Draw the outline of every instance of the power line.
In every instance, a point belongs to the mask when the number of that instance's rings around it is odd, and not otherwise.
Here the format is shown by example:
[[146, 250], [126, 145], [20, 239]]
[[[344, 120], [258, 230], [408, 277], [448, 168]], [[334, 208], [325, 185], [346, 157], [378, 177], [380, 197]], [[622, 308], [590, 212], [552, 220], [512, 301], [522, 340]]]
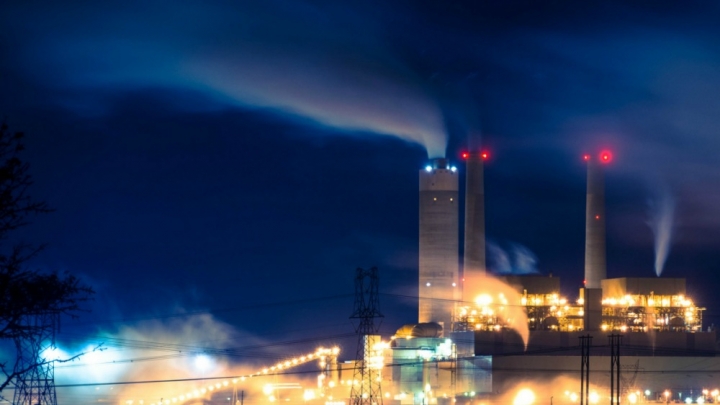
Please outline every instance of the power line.
[[[147, 361], [163, 360], [200, 354], [204, 354], [240, 358], [248, 358], [269, 359], [276, 360], [284, 358], [286, 356], [276, 356], [259, 354], [255, 351], [272, 347], [295, 345], [303, 343], [311, 343], [343, 338], [355, 337], [356, 333], [345, 333], [317, 338], [299, 339], [289, 341], [275, 342], [266, 344], [224, 349], [195, 347], [191, 350], [161, 356], [147, 357], [92, 363], [92, 365], [129, 363]], [[67, 364], [56, 368], [65, 368], [85, 366], [87, 364]], [[253, 351], [253, 354], [246, 354], [245, 351]]]
[[[239, 379], [242, 376], [221, 376], [219, 377], [187, 378], [152, 380], [124, 381], [94, 383], [60, 384], [56, 385], [57, 388], [65, 388], [99, 386], [154, 384], [180, 382], [210, 381]], [[538, 368], [528, 369], [524, 367], [493, 367], [491, 371], [518, 372], [525, 374], [532, 373], [574, 373], [578, 371], [577, 368], [568, 368], [564, 369], [552, 368]], [[702, 373], [720, 373], [720, 368], [715, 369], [688, 369], [667, 371], [663, 370], [639, 370], [638, 374], [660, 374], [669, 375], [681, 373], [695, 374]], [[286, 371], [269, 373], [252, 377], [255, 378], [263, 378], [281, 376], [313, 374], [317, 374], [318, 370], [299, 370], [291, 371]], [[424, 361], [408, 362], [386, 364], [385, 367], [394, 367], [415, 366], [424, 364], [425, 360]], [[471, 360], [483, 356], [466, 356], [464, 357], [459, 357], [458, 360]], [[351, 371], [357, 369], [357, 367], [348, 367], [340, 369], [343, 371]], [[607, 370], [591, 370], [591, 373], [607, 373]], [[435, 360], [435, 362], [449, 361], [451, 360]], [[465, 369], [473, 369], [476, 367], [465, 367]]]

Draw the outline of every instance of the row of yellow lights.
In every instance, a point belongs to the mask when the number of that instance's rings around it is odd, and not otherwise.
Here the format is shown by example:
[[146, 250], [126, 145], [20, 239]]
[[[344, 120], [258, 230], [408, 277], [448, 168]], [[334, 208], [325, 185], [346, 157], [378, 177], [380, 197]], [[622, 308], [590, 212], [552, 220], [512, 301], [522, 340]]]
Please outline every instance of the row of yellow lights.
[[[683, 295], [678, 295], [670, 298], [664, 297], [657, 300], [653, 298], [649, 298], [647, 302], [648, 306], [659, 306], [668, 307], [673, 306], [692, 307], [694, 302]], [[614, 306], [618, 305], [623, 306], [633, 306], [637, 300], [630, 295], [625, 295], [624, 297], [616, 298], [607, 298], [602, 301], [602, 305], [609, 305]], [[521, 305], [541, 305], [545, 304], [546, 299], [535, 296], [530, 298], [525, 296], [521, 298]], [[549, 304], [554, 305], [559, 305], [563, 306], [569, 303], [567, 299], [556, 294], [550, 295]], [[583, 305], [584, 301], [581, 297], [577, 301], [577, 305]], [[478, 302], [481, 306], [483, 303]]]
[[[488, 294], [482, 294], [476, 298], [475, 303], [482, 309], [482, 315], [492, 315], [493, 310], [485, 311], [491, 304], [500, 305], [508, 305], [508, 301], [501, 292], [498, 296], [499, 303], [496, 303], [492, 296]], [[569, 310], [568, 301], [566, 298], [558, 296], [557, 294], [550, 295], [549, 304], [557, 308], [557, 306], [563, 306], [566, 311]], [[533, 297], [529, 299], [525, 296], [523, 296], [520, 303], [524, 306], [529, 305], [542, 305], [546, 302], [544, 298]], [[469, 309], [469, 307], [462, 307], [460, 310], [463, 315], [467, 315], [469, 313], [473, 315], [477, 314], [477, 310]], [[577, 300], [577, 305], [582, 305], [585, 301], [581, 298]]]
[[[682, 295], [678, 295], [671, 298], [665, 297], [659, 299], [649, 298], [647, 302], [648, 306], [659, 306], [668, 307], [673, 306], [692, 307], [694, 302]], [[637, 300], [630, 295], [625, 295], [624, 297], [616, 298], [607, 298], [602, 301], [602, 305], [621, 306], [633, 306]], [[529, 298], [525, 295], [521, 299], [521, 305], [544, 305], [546, 300], [536, 296]], [[479, 307], [484, 307], [492, 304], [494, 300], [490, 294], [482, 294], [474, 301]], [[569, 302], [566, 298], [558, 296], [558, 294], [551, 294], [549, 300], [549, 304], [564, 306]], [[507, 305], [507, 299], [500, 293], [499, 300], [502, 304]], [[576, 301], [579, 306], [584, 304], [584, 299], [580, 298]]]
[[[533, 297], [529, 299], [524, 295], [521, 299], [521, 305], [528, 305], [529, 302], [532, 305], [541, 305], [545, 304], [545, 298], [541, 298], [537, 296], [533, 296]], [[562, 297], [555, 293], [550, 295], [549, 303], [553, 305], [566, 305], [569, 301], [564, 297]], [[582, 304], [582, 299], [578, 299], [578, 304]]]
[[[309, 401], [317, 398], [313, 390], [305, 390], [303, 394], [303, 401]], [[330, 394], [325, 402], [325, 405], [346, 405], [346, 401], [336, 401]], [[403, 392], [394, 396], [388, 392], [384, 392], [384, 398], [389, 399], [392, 397], [399, 400], [406, 398], [407, 394]], [[278, 399], [273, 395], [269, 395], [268, 398], [269, 402], [274, 402]], [[364, 398], [368, 398], [368, 394], [363, 392], [362, 397]], [[443, 394], [446, 399], [448, 394]], [[320, 397], [325, 397], [322, 393]]]
[[[686, 307], [692, 307], [694, 302], [682, 295], [676, 295], [678, 296], [667, 297], [663, 297], [659, 299], [652, 298], [648, 298], [647, 303], [648, 306], [656, 306], [669, 307], [673, 306]], [[621, 306], [633, 306], [637, 301], [630, 295], [625, 295], [624, 297], [616, 298], [607, 298], [602, 300], [602, 305]]]
[[[321, 347], [314, 352], [282, 362], [270, 367], [262, 369], [255, 373], [243, 376], [239, 376], [234, 378], [213, 384], [210, 384], [203, 388], [198, 389], [160, 401], [150, 403], [150, 405], [168, 405], [184, 401], [189, 399], [201, 397], [217, 389], [228, 387], [232, 383], [233, 385], [243, 381], [249, 378], [268, 375], [276, 371], [281, 371], [285, 369], [300, 365], [319, 358], [321, 359], [329, 355], [337, 356], [340, 350], [338, 347], [330, 348], [325, 348]], [[129, 405], [137, 404], [142, 405], [146, 404], [144, 400], [127, 400], [125, 403]]]
[[[475, 302], [480, 308], [479, 315], [477, 310], [466, 307], [461, 308], [461, 314], [464, 316], [470, 315], [473, 319], [477, 316], [491, 316], [495, 315], [495, 311], [489, 307], [495, 301], [491, 295], [487, 294], [481, 294], [476, 298]], [[691, 300], [682, 295], [678, 295], [671, 298], [661, 298], [657, 302], [660, 306], [668, 306], [672, 303], [686, 308], [685, 313], [685, 320], [692, 322], [695, 318], [695, 308]], [[550, 302], [553, 304], [550, 309], [552, 314], [561, 317], [570, 312], [570, 308], [567, 304], [567, 299], [556, 294], [550, 294]], [[619, 306], [631, 306], [635, 304], [635, 300], [630, 294], [620, 298], [607, 298], [602, 301], [602, 305]], [[521, 305], [528, 305], [528, 301], [536, 305], [544, 302], [545, 300], [537, 297], [533, 297], [529, 299], [525, 296], [521, 298]], [[507, 299], [501, 294], [498, 295], [499, 300], [503, 305], [507, 305]], [[648, 299], [648, 306], [655, 306], [656, 302], [653, 298]], [[577, 305], [583, 305], [585, 301], [581, 298], [577, 300]], [[499, 325], [494, 325], [493, 329], [500, 331], [502, 326]], [[610, 325], [602, 325], [602, 330], [608, 330]], [[620, 331], [626, 331], [628, 326], [622, 326]], [[578, 313], [581, 317], [585, 312], [581, 309]], [[483, 327], [480, 325], [476, 325], [476, 330]], [[504, 309], [501, 305], [498, 309], [501, 311]], [[558, 305], [562, 306], [561, 310]]]
[[[703, 396], [697, 398], [695, 401], [700, 404], [704, 403], [706, 397], [710, 396], [717, 401], [720, 396], [720, 390], [716, 389], [711, 391], [707, 389], [703, 389], [702, 392]], [[628, 403], [635, 404], [639, 401], [643, 394], [640, 390], [627, 394]], [[599, 402], [600, 396], [594, 391], [590, 391], [588, 398], [590, 403], [595, 404]], [[579, 398], [578, 394], [574, 392], [565, 391], [565, 395], [569, 398], [571, 402], [577, 402]], [[663, 393], [664, 400], [668, 401], [671, 395], [670, 390], [665, 390]], [[693, 398], [687, 397], [685, 402], [691, 403]], [[646, 389], [645, 393], [646, 397], [650, 395], [650, 391]]]

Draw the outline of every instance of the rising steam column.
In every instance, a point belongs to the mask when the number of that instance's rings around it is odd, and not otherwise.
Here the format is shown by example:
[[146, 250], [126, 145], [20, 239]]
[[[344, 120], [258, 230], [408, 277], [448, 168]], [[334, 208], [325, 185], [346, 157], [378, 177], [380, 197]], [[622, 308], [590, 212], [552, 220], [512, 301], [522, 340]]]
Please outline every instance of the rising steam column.
[[600, 330], [602, 319], [602, 308], [601, 303], [602, 299], [601, 280], [606, 279], [606, 239], [605, 216], [605, 194], [603, 166], [611, 161], [612, 155], [605, 150], [599, 154], [597, 160], [588, 155], [583, 156], [587, 164], [587, 184], [586, 219], [584, 287], [583, 295], [584, 303], [584, 329], [590, 331]]
[[453, 304], [459, 297], [458, 279], [459, 257], [458, 175], [455, 167], [449, 167], [446, 159], [436, 159], [419, 173], [419, 322], [439, 322], [447, 333], [451, 330]]
[[488, 157], [488, 152], [466, 152], [461, 155], [466, 160], [466, 185], [465, 208], [465, 226], [462, 293], [462, 301], [471, 301], [479, 289], [486, 274], [485, 226], [484, 181], [484, 162]]

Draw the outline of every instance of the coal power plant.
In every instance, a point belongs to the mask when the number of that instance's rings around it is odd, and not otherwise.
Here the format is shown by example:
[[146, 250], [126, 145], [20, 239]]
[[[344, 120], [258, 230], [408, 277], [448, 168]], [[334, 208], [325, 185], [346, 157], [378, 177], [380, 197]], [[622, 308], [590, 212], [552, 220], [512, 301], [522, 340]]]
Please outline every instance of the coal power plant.
[[[238, 387], [252, 382], [264, 401], [328, 405], [416, 405], [569, 404], [720, 403], [720, 358], [717, 354], [715, 330], [703, 330], [703, 309], [687, 294], [685, 278], [656, 277], [648, 278], [625, 277], [607, 278], [604, 169], [613, 159], [608, 151], [583, 157], [587, 166], [584, 270], [578, 266], [578, 279], [585, 278], [574, 297], [561, 294], [561, 279], [550, 275], [493, 275], [487, 270], [486, 256], [484, 167], [489, 154], [480, 150], [464, 152], [457, 166], [448, 159], [435, 159], [419, 170], [419, 259], [417, 281], [418, 318], [390, 327], [397, 331], [391, 336], [380, 336], [372, 318], [382, 315], [378, 309], [378, 269], [357, 269], [355, 308], [352, 317], [359, 322], [357, 352], [339, 347], [324, 347], [226, 381], [216, 381], [202, 389], [193, 389], [160, 402], [136, 399], [127, 404], [166, 405], [198, 400], [233, 386], [233, 393], [222, 398], [241, 404]], [[317, 362], [319, 374], [309, 387], [290, 370]], [[464, 225], [460, 226], [460, 209], [464, 209]], [[464, 246], [462, 261], [459, 246]]]
[[[465, 164], [457, 167], [445, 159], [436, 159], [419, 171], [419, 224], [418, 321], [399, 328], [384, 350], [385, 370], [382, 375], [386, 403], [408, 404], [493, 403], [529, 404], [534, 403], [629, 403], [657, 402], [710, 403], [720, 401], [720, 357], [716, 357], [716, 332], [702, 329], [702, 309], [687, 295], [685, 278], [607, 278], [604, 167], [613, 161], [609, 151], [583, 156], [587, 166], [584, 284], [573, 298], [561, 295], [561, 278], [538, 275], [515, 275], [497, 276], [486, 273], [484, 182], [484, 162], [488, 155], [480, 150], [461, 154]], [[459, 176], [464, 169], [465, 177], [464, 207], [459, 204]], [[464, 211], [464, 241], [459, 241], [459, 212]], [[461, 263], [459, 255], [461, 243], [465, 247]]]

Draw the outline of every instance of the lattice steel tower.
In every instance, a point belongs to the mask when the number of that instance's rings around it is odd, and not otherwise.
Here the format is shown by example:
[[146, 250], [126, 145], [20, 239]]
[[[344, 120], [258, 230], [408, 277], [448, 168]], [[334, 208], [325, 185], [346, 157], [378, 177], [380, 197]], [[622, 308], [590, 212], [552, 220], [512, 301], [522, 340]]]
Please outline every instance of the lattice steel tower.
[[379, 310], [379, 284], [378, 269], [374, 267], [368, 270], [357, 268], [355, 282], [355, 296], [354, 311], [350, 317], [352, 319], [360, 319], [356, 331], [358, 337], [357, 356], [356, 354], [357, 364], [354, 371], [353, 380], [350, 396], [350, 405], [382, 405], [381, 376], [382, 360], [377, 360], [378, 356], [382, 359], [382, 351], [377, 346], [380, 342], [380, 338], [377, 334], [380, 326], [374, 324], [374, 319], [383, 317]]
[[13, 399], [13, 405], [57, 405], [54, 377], [54, 363], [44, 358], [43, 353], [55, 347], [55, 333], [59, 316], [55, 313], [41, 313], [24, 316], [23, 322], [29, 332], [23, 336], [15, 338], [18, 357], [13, 371], [18, 373]]

